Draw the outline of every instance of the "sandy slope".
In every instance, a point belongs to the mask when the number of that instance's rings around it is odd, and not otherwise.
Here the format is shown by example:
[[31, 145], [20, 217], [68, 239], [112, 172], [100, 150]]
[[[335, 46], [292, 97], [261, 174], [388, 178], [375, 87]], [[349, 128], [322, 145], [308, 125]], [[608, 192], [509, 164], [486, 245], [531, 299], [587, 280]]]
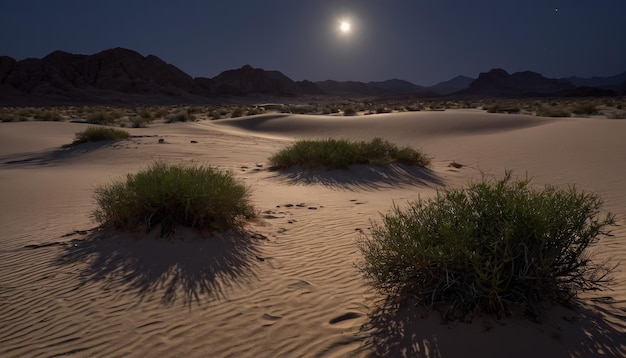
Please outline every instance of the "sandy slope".
[[[500, 322], [482, 317], [469, 324], [442, 325], [437, 315], [403, 309], [382, 311], [379, 297], [366, 286], [353, 264], [360, 259], [354, 239], [393, 204], [434, 194], [437, 187], [461, 185], [485, 173], [500, 175], [507, 169], [534, 177], [535, 184], [577, 185], [581, 189], [595, 191], [605, 199], [606, 208], [617, 214], [620, 225], [598, 248], [599, 256], [619, 262], [626, 260], [626, 192], [623, 179], [626, 174], [626, 121], [589, 119], [550, 120], [518, 115], [499, 115], [473, 111], [450, 111], [391, 114], [349, 118], [284, 115], [267, 115], [220, 121], [162, 125], [128, 130], [137, 138], [104, 146], [95, 145], [69, 150], [58, 149], [85, 125], [66, 123], [0, 123], [0, 357], [46, 356], [184, 356], [188, 357], [227, 356], [239, 357], [346, 356], [501, 357], [577, 357], [626, 355], [626, 274], [618, 272], [614, 291], [584, 294], [585, 307], [573, 312], [559, 307], [548, 312], [542, 325], [515, 319]], [[197, 240], [193, 233], [180, 231], [173, 240], [137, 239], [129, 235], [114, 235], [95, 230], [88, 213], [95, 207], [90, 195], [94, 186], [136, 170], [157, 158], [175, 162], [192, 160], [232, 170], [253, 189], [253, 201], [262, 214], [244, 233], [224, 235], [220, 240]], [[383, 171], [361, 166], [345, 171], [279, 174], [266, 169], [267, 156], [294, 139], [330, 136], [364, 140], [377, 136], [425, 150], [434, 157], [431, 173], [404, 167]], [[465, 165], [458, 170], [447, 166], [452, 160]], [[166, 140], [158, 145], [157, 136]]]

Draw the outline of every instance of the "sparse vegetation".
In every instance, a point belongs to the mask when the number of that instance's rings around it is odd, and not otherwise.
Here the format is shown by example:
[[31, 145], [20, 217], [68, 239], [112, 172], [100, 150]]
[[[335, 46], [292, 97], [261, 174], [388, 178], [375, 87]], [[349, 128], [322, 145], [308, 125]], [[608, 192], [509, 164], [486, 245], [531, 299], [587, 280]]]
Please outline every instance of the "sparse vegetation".
[[572, 113], [579, 115], [593, 115], [598, 113], [598, 111], [595, 104], [588, 102], [583, 102], [585, 103], [580, 103], [575, 106], [572, 110]]
[[59, 121], [63, 120], [63, 118], [60, 113], [54, 110], [38, 110], [40, 111], [35, 111], [33, 114], [34, 119], [45, 121]]
[[241, 107], [237, 107], [235, 108], [234, 108], [231, 114], [231, 118], [235, 118], [240, 117], [243, 115], [243, 109]]
[[237, 227], [243, 219], [255, 216], [255, 212], [249, 201], [250, 189], [236, 181], [232, 173], [206, 166], [186, 164], [173, 165], [158, 161], [135, 174], [128, 174], [124, 180], [119, 180], [96, 188], [94, 195], [98, 208], [92, 214], [98, 222], [119, 229], [133, 231], [143, 228], [147, 231], [161, 225], [161, 236], [168, 236], [178, 224], [200, 230], [221, 230]]
[[394, 144], [379, 138], [375, 138], [368, 142], [362, 141], [352, 142], [347, 140], [330, 138], [319, 140], [300, 140], [271, 156], [269, 160], [273, 168], [280, 169], [296, 166], [309, 169], [318, 168], [332, 169], [337, 168], [345, 168], [353, 164], [369, 164], [385, 166], [395, 163], [418, 166], [427, 166], [430, 162], [430, 158], [418, 151], [408, 147], [400, 148]]
[[86, 121], [91, 124], [106, 125], [110, 125], [115, 123], [115, 121], [123, 116], [122, 112], [114, 111], [99, 111], [90, 114], [86, 117]]
[[351, 106], [348, 106], [343, 109], [343, 115], [346, 116], [355, 116], [357, 112], [355, 108]]
[[111, 140], [123, 140], [129, 138], [129, 133], [123, 130], [113, 128], [103, 127], [88, 127], [87, 129], [81, 132], [75, 133], [75, 138], [71, 145], [77, 145], [82, 143], [91, 142]]
[[579, 292], [598, 289], [610, 283], [610, 273], [616, 267], [592, 261], [589, 250], [616, 220], [612, 214], [600, 215], [602, 201], [595, 195], [578, 191], [574, 188], [564, 189], [548, 186], [541, 190], [532, 189], [529, 179], [513, 180], [509, 171], [503, 179], [484, 179], [465, 188], [443, 190], [433, 199], [410, 202], [405, 209], [395, 205], [391, 212], [382, 216], [382, 223], [374, 223], [369, 235], [363, 234], [359, 242], [359, 249], [365, 257], [360, 269], [375, 288], [386, 294], [413, 297], [422, 305], [441, 309], [447, 319], [462, 318], [480, 311], [500, 316], [507, 314], [514, 305], [522, 306], [530, 313], [539, 314], [541, 301], [570, 302]]
[[537, 116], [546, 117], [570, 117], [571, 115], [570, 111], [566, 109], [563, 108], [553, 107], [542, 106], [537, 109], [536, 114]]
[[166, 118], [167, 123], [183, 122], [194, 121], [196, 117], [192, 114], [190, 114], [188, 110], [180, 110], [174, 114], [167, 116], [167, 120]]
[[0, 111], [0, 121], [3, 122], [13, 122], [18, 120], [18, 117], [15, 115], [11, 113], [3, 111]]

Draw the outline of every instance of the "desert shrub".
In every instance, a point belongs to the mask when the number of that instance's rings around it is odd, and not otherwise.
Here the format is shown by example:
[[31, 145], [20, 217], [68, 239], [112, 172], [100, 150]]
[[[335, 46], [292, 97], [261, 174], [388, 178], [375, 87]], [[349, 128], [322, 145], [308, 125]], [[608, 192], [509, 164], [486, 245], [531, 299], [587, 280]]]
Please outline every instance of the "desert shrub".
[[357, 112], [355, 108], [350, 106], [343, 108], [343, 115], [346, 116], [355, 116]]
[[63, 118], [58, 112], [49, 110], [40, 110], [34, 112], [33, 117], [38, 120], [47, 121], [61, 121]]
[[75, 145], [88, 142], [104, 141], [109, 140], [123, 140], [129, 138], [129, 133], [123, 130], [113, 128], [103, 127], [89, 127], [85, 130], [80, 132], [75, 133], [75, 138], [71, 145]]
[[167, 117], [168, 113], [167, 109], [163, 108], [158, 108], [154, 113], [153, 118], [155, 119]]
[[123, 116], [120, 112], [114, 111], [101, 111], [92, 113], [87, 116], [86, 121], [91, 124], [108, 125], [115, 123], [115, 121]]
[[345, 168], [353, 164], [370, 164], [384, 166], [396, 163], [419, 166], [426, 166], [430, 163], [430, 159], [422, 153], [409, 147], [399, 148], [394, 144], [377, 137], [368, 142], [362, 141], [352, 142], [347, 140], [330, 138], [319, 140], [300, 140], [272, 155], [269, 160], [271, 165], [275, 170], [297, 166], [304, 168]]
[[432, 199], [410, 202], [405, 209], [395, 206], [391, 212], [382, 216], [382, 223], [373, 223], [370, 235], [364, 234], [359, 241], [359, 248], [365, 259], [359, 267], [375, 288], [386, 294], [414, 297], [420, 304], [441, 309], [447, 319], [459, 318], [480, 311], [498, 315], [507, 314], [513, 305], [520, 305], [535, 315], [540, 312], [540, 303], [544, 301], [569, 302], [581, 291], [600, 289], [610, 282], [610, 273], [616, 267], [591, 261], [588, 248], [603, 235], [607, 235], [606, 227], [616, 224], [613, 214], [600, 215], [601, 200], [595, 195], [578, 191], [574, 188], [564, 189], [548, 186], [541, 190], [531, 189], [530, 180], [512, 180], [510, 172], [502, 179], [485, 179], [461, 189], [445, 189]]
[[386, 113], [390, 113], [391, 111], [391, 110], [383, 106], [379, 106], [376, 108], [376, 112], [377, 114]]
[[240, 117], [243, 115], [243, 109], [240, 107], [235, 107], [231, 113], [231, 118], [235, 118]]
[[490, 105], [486, 107], [487, 112], [490, 113], [499, 113], [501, 106], [497, 104], [493, 104], [495, 105]]
[[596, 114], [599, 112], [598, 111], [595, 104], [587, 102], [583, 103], [580, 103], [575, 106], [572, 110], [571, 112], [578, 115], [591, 115]]
[[175, 113], [168, 116], [167, 115], [166, 122], [168, 123], [195, 121], [195, 117], [192, 113], [191, 115], [188, 110], [182, 110]]
[[519, 107], [512, 106], [508, 107], [504, 107], [498, 104], [494, 104], [486, 107], [488, 113], [504, 113], [513, 114], [521, 112]]
[[130, 118], [129, 119], [130, 123], [133, 128], [145, 128], [151, 121], [150, 117], [145, 117], [141, 115], [137, 115], [139, 116], [134, 116]]
[[200, 230], [222, 230], [238, 226], [244, 218], [249, 218], [255, 215], [254, 209], [249, 202], [250, 189], [236, 181], [232, 173], [206, 166], [186, 164], [173, 165], [158, 161], [135, 174], [127, 174], [125, 180], [118, 180], [95, 189], [94, 196], [98, 207], [93, 213], [94, 218], [101, 223], [118, 229], [134, 231], [143, 227], [148, 231], [159, 225], [161, 226], [161, 236], [169, 235], [178, 224]]
[[202, 107], [196, 106], [190, 106], [192, 107], [188, 107], [187, 110], [188, 113], [191, 114], [201, 113], [203, 111]]
[[567, 110], [562, 108], [541, 106], [537, 109], [536, 114], [537, 116], [548, 117], [570, 117], [571, 115], [570, 111]]
[[263, 113], [263, 110], [261, 108], [254, 106], [256, 107], [250, 107], [247, 111], [246, 115], [249, 116], [261, 114]]
[[151, 119], [152, 117], [152, 113], [149, 111], [145, 109], [141, 110], [137, 113], [138, 118], [139, 117], [145, 119]]
[[0, 111], [0, 121], [3, 122], [10, 122], [17, 121], [18, 119], [18, 117], [11, 113], [3, 111]]
[[625, 111], [615, 110], [608, 113], [607, 116], [608, 119], [626, 119], [626, 113]]

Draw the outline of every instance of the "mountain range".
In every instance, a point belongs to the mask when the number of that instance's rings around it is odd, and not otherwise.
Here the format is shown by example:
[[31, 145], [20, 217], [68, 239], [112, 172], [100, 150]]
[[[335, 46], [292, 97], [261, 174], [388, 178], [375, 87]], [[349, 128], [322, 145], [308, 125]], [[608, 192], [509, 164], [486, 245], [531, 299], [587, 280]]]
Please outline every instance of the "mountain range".
[[121, 48], [114, 48], [91, 55], [80, 55], [59, 51], [53, 52], [41, 59], [30, 58], [19, 61], [7, 56], [0, 56], [0, 105], [51, 105], [74, 104], [170, 104], [219, 102], [234, 98], [261, 97], [291, 97], [308, 96], [393, 98], [400, 97], [430, 98], [449, 97], [467, 98], [478, 97], [578, 96], [602, 96], [621, 95], [626, 93], [626, 72], [610, 77], [548, 79], [538, 73], [527, 71], [510, 74], [499, 68], [482, 73], [475, 79], [462, 76], [428, 87], [421, 86], [399, 79], [376, 82], [336, 81], [294, 81], [278, 71], [268, 71], [247, 65], [237, 69], [227, 70], [212, 78], [197, 77], [193, 78], [178, 68], [152, 55], [144, 56], [132, 50]]

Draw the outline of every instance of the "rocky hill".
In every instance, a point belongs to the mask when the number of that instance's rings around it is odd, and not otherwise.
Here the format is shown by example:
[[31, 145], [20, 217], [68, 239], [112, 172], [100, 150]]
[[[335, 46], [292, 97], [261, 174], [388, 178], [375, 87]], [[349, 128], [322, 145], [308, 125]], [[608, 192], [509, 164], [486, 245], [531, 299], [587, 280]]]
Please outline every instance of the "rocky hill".
[[502, 69], [494, 69], [479, 74], [478, 78], [471, 83], [468, 88], [456, 93], [465, 95], [480, 96], [512, 97], [519, 96], [534, 96], [543, 95], [575, 89], [577, 87], [567, 80], [549, 79], [537, 73], [528, 71], [510, 74]]
[[377, 82], [335, 81], [294, 81], [278, 71], [268, 71], [247, 65], [237, 69], [225, 71], [212, 78], [193, 78], [178, 68], [152, 55], [144, 56], [130, 49], [116, 48], [89, 55], [80, 55], [59, 51], [55, 51], [41, 59], [30, 58], [19, 61], [7, 56], [0, 56], [0, 105], [49, 105], [106, 103], [117, 104], [157, 104], [225, 102], [225, 97], [260, 96], [300, 96], [304, 95], [358, 97], [383, 97], [390, 98], [400, 96], [429, 97], [445, 96], [470, 97], [512, 97], [556, 95], [561, 96], [604, 96], [626, 92], [626, 73], [609, 78], [571, 79], [550, 79], [534, 72], [519, 72], [510, 74], [499, 68], [481, 74], [475, 79], [459, 76], [431, 87], [419, 86], [404, 80], [395, 79]]

